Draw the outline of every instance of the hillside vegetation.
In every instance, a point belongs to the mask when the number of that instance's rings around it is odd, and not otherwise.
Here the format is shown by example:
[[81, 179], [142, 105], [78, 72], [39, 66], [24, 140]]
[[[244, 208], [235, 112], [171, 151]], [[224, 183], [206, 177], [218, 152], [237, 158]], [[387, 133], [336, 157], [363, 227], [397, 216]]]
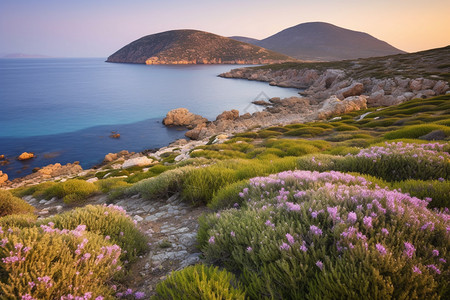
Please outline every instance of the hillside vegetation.
[[[156, 288], [155, 299], [169, 299], [171, 294], [196, 299], [390, 299], [446, 299], [450, 298], [448, 257], [450, 246], [448, 208], [450, 204], [450, 95], [426, 99], [415, 99], [396, 106], [380, 109], [373, 108], [315, 122], [260, 128], [238, 134], [221, 143], [211, 142], [192, 151], [190, 160], [178, 163], [170, 153], [160, 163], [145, 170], [136, 167], [131, 173], [112, 169], [108, 178], [86, 185], [86, 180], [96, 176], [102, 179], [104, 174], [88, 174], [69, 183], [50, 183], [14, 190], [0, 198], [9, 202], [7, 215], [0, 218], [0, 298], [19, 298], [25, 295], [35, 298], [77, 296], [114, 298], [114, 284], [127, 285], [119, 275], [128, 270], [126, 262], [139, 261], [139, 254], [146, 252], [145, 239], [125, 213], [117, 206], [88, 206], [37, 221], [19, 197], [31, 194], [39, 198], [56, 196], [80, 204], [92, 193], [108, 193], [111, 199], [128, 199], [138, 194], [152, 202], [178, 194], [185, 201], [196, 206], [208, 206], [210, 211], [200, 218], [197, 239], [205, 259], [201, 265], [174, 272]], [[46, 264], [45, 272], [33, 269], [36, 264]], [[71, 283], [72, 289], [66, 288], [63, 283]], [[75, 193], [77, 185], [84, 191]], [[56, 262], [58, 267], [52, 268], [50, 262]]]

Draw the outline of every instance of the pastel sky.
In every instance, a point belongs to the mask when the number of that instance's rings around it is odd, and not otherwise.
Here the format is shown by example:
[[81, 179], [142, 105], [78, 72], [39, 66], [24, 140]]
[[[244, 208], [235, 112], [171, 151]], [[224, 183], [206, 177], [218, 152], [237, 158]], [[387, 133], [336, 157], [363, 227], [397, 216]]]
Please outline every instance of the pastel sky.
[[349, 29], [366, 32], [403, 50], [411, 52], [446, 46], [450, 44], [450, 0], [378, 0], [374, 1], [354, 0], [231, 0], [224, 1], [204, 0], [166, 0], [162, 1], [146, 0], [76, 0], [72, 1], [58, 0], [0, 0], [0, 55], [10, 53], [42, 54], [63, 57], [106, 57], [135, 39], [150, 34], [173, 29], [198, 29], [226, 36], [239, 35], [262, 39], [289, 27], [305, 22], [318, 21], [326, 22]]

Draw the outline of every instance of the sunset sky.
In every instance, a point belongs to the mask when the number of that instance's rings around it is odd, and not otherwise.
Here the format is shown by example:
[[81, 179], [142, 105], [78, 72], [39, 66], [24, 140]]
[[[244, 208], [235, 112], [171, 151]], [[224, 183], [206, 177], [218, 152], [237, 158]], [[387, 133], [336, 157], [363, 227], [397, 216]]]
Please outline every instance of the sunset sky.
[[314, 1], [294, 0], [267, 1], [263, 0], [232, 0], [222, 1], [200, 0], [167, 0], [163, 1], [143, 0], [128, 1], [118, 0], [78, 0], [74, 1], [52, 0], [0, 0], [0, 56], [9, 53], [41, 54], [62, 57], [106, 57], [130, 42], [142, 36], [168, 30], [186, 28], [203, 30], [226, 36], [239, 35], [262, 39], [289, 27], [305, 22], [322, 21], [353, 30], [366, 32], [400, 49], [411, 52], [446, 46], [450, 44], [450, 0], [380, 0], [374, 1], [352, 0], [318, 0]]

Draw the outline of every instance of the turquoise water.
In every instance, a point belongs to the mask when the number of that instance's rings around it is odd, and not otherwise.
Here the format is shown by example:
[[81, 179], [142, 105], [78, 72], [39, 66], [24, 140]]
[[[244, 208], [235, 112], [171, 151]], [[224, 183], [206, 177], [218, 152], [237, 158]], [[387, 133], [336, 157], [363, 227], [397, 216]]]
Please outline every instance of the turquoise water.
[[[285, 97], [297, 95], [297, 90], [270, 86], [266, 83], [221, 78], [216, 76], [238, 66], [228, 65], [154, 66], [105, 63], [103, 59], [95, 58], [85, 59], [0, 59], [0, 153], [13, 158], [25, 150], [37, 153], [37, 158], [24, 164], [10, 159], [11, 163], [0, 168], [11, 177], [22, 176], [31, 172], [31, 168], [57, 162], [65, 163], [79, 160], [84, 168], [100, 162], [106, 153], [125, 149], [136, 151], [164, 146], [177, 138], [183, 137], [183, 132], [163, 127], [160, 122], [169, 110], [183, 106], [193, 112], [212, 119], [224, 110], [237, 109], [242, 113], [255, 111], [256, 107], [250, 103], [262, 93], [270, 97]], [[116, 141], [107, 137], [113, 129], [121, 134], [121, 138]]]

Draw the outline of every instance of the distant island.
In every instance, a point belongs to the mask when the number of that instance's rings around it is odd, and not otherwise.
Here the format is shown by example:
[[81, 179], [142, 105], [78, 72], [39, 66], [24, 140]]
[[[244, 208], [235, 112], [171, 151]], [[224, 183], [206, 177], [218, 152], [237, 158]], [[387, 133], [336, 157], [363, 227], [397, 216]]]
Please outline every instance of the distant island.
[[16, 53], [11, 53], [1, 56], [1, 58], [50, 58], [52, 57], [44, 55], [38, 54], [34, 54]]
[[206, 32], [195, 30], [173, 30], [143, 37], [127, 45], [108, 57], [107, 62], [146, 64], [150, 65], [157, 64], [264, 64], [291, 61], [296, 60], [288, 56], [250, 44], [234, 40], [229, 38]]
[[262, 40], [253, 39], [248, 37], [238, 36], [230, 37], [236, 40], [246, 42], [290, 56], [300, 60], [329, 61], [374, 57], [407, 53], [399, 49], [366, 33], [351, 30], [343, 28], [324, 22], [307, 22], [288, 28], [277, 33]]

